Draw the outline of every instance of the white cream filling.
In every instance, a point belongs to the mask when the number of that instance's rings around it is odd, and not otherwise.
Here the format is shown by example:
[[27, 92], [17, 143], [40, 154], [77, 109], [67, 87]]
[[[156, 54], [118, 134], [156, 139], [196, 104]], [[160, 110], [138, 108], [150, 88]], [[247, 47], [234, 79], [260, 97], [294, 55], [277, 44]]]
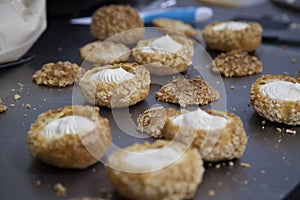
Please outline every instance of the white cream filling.
[[67, 134], [77, 134], [86, 133], [92, 131], [97, 126], [92, 121], [85, 117], [79, 116], [68, 116], [60, 118], [54, 120], [47, 124], [44, 130], [44, 135], [49, 137], [66, 135]]
[[126, 80], [130, 79], [134, 77], [134, 74], [128, 72], [121, 67], [120, 68], [110, 69], [105, 69], [98, 72], [94, 74], [90, 77], [90, 80], [99, 80], [99, 81], [108, 83], [112, 82], [116, 82], [118, 83], [123, 81]]
[[143, 47], [142, 50], [143, 52], [158, 53], [162, 54], [175, 53], [179, 51], [182, 47], [182, 44], [181, 44], [174, 40], [168, 35], [167, 35], [160, 37], [152, 41], [147, 47]]
[[289, 101], [300, 101], [300, 84], [298, 83], [294, 83], [286, 81], [275, 81], [262, 85], [260, 88], [260, 92], [266, 96], [272, 99], [278, 100]]
[[172, 119], [172, 123], [179, 126], [184, 127], [192, 127], [193, 129], [200, 130], [215, 130], [222, 129], [226, 124], [228, 120], [226, 118], [214, 115], [211, 115], [204, 111], [199, 108], [200, 109], [198, 109], [194, 111], [185, 113], [175, 117]]
[[156, 148], [146, 149], [136, 152], [131, 153], [127, 153], [126, 156], [122, 157], [122, 162], [126, 165], [138, 171], [144, 171], [148, 170], [150, 171], [162, 168], [167, 166], [173, 163], [177, 159], [181, 152], [173, 148], [169, 147], [164, 147], [162, 148]]
[[244, 23], [240, 22], [236, 22], [232, 21], [233, 22], [224, 22], [217, 25], [213, 27], [214, 32], [215, 31], [226, 30], [238, 30], [236, 31], [247, 29], [245, 28], [249, 27], [249, 24]]

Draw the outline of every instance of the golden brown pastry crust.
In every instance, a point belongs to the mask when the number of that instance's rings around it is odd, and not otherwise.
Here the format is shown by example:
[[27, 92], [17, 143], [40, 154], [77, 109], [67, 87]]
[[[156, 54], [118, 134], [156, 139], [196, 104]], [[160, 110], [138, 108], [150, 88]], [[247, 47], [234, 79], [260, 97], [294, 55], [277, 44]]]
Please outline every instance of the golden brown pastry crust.
[[251, 25], [243, 30], [230, 30], [226, 29], [217, 31], [213, 30], [213, 27], [220, 24], [225, 22], [225, 23], [230, 21], [225, 21], [223, 22], [215, 22], [208, 25], [204, 28], [203, 33], [203, 37], [208, 48], [222, 51], [241, 50], [250, 52], [256, 50], [260, 46], [262, 39], [262, 29], [261, 25], [255, 22], [239, 21], [246, 24]]
[[152, 22], [155, 27], [161, 28], [163, 29], [158, 29], [161, 31], [168, 32], [168, 30], [179, 32], [180, 32], [187, 35], [192, 37], [195, 36], [199, 35], [201, 33], [200, 31], [195, 29], [189, 24], [187, 24], [179, 20], [170, 19], [166, 18], [157, 18], [152, 21]]
[[272, 99], [266, 96], [260, 92], [260, 87], [265, 84], [275, 81], [286, 81], [294, 83], [300, 83], [300, 77], [293, 77], [285, 75], [265, 75], [255, 81], [251, 88], [250, 93], [250, 97], [251, 103], [254, 109], [258, 114], [267, 119], [271, 121], [288, 124], [289, 125], [300, 125], [300, 100], [295, 102], [291, 101], [284, 101], [280, 100]]
[[[31, 126], [27, 138], [27, 146], [29, 151], [32, 156], [37, 158], [50, 165], [63, 168], [70, 168], [83, 169], [96, 163], [103, 156], [110, 145], [112, 139], [108, 122], [108, 120], [99, 115], [99, 108], [86, 106], [67, 106], [56, 110], [50, 110], [39, 115], [36, 121]], [[68, 134], [58, 137], [52, 136], [54, 137], [45, 136], [43, 132], [47, 124], [56, 119], [71, 115], [76, 115], [85, 117], [95, 123], [96, 127], [94, 130], [88, 133]]]
[[121, 5], [111, 5], [107, 6], [103, 6], [98, 9], [93, 13], [92, 17], [92, 21], [90, 26], [90, 30], [93, 37], [99, 40], [104, 40], [108, 38], [116, 35], [120, 33], [134, 29], [136, 29], [127, 33], [122, 35], [122, 37], [116, 37], [115, 41], [120, 43], [129, 44], [136, 42], [141, 39], [144, 35], [144, 28], [143, 30], [144, 25], [143, 21], [136, 10], [129, 6]]
[[205, 110], [208, 114], [224, 117], [228, 120], [225, 126], [222, 130], [210, 130], [209, 132], [206, 130], [196, 130], [190, 127], [182, 127], [172, 123], [172, 118], [181, 114], [180, 111], [174, 113], [173, 117], [170, 115], [167, 120], [163, 130], [165, 138], [171, 140], [175, 138], [183, 143], [190, 142], [189, 138], [193, 137], [192, 143], [192, 147], [196, 148], [202, 156], [204, 161], [213, 162], [229, 160], [236, 158], [240, 158], [243, 154], [245, 150], [247, 142], [247, 138], [241, 119], [237, 116], [233, 114], [215, 110]]
[[77, 64], [68, 62], [68, 61], [64, 62], [60, 61], [56, 63], [48, 63], [42, 66], [41, 70], [36, 71], [34, 75], [32, 76], [32, 80], [36, 82], [39, 85], [43, 85], [53, 87], [65, 87], [73, 84], [80, 79], [80, 78], [84, 73], [84, 69], [80, 68]]
[[161, 88], [157, 93], [156, 91], [156, 96], [159, 101], [171, 102], [172, 103], [178, 104], [183, 107], [185, 107], [189, 105], [205, 105], [209, 103], [218, 99], [219, 99], [219, 93], [216, 89], [212, 88], [209, 84], [203, 80], [197, 78], [192, 80], [190, 79], [183, 79], [179, 78], [172, 81], [172, 82], [165, 85], [161, 87]]
[[107, 41], [96, 41], [87, 44], [80, 48], [80, 52], [82, 59], [87, 60], [90, 62], [98, 64], [108, 64], [115, 63], [124, 62], [128, 61], [130, 54], [130, 49], [126, 46], [124, 44]]
[[7, 107], [3, 104], [1, 98], [0, 101], [0, 113], [5, 112], [7, 109]]
[[[124, 168], [121, 161], [120, 163], [120, 157], [122, 157], [122, 151], [118, 151], [112, 154], [109, 158], [112, 165], [106, 168], [110, 180], [115, 189], [123, 196], [130, 199], [134, 199], [155, 200], [159, 199], [163, 200], [176, 199], [189, 199], [194, 196], [198, 186], [201, 182], [204, 171], [202, 160], [198, 153], [195, 149], [187, 149], [180, 157], [180, 158], [170, 165], [164, 168], [151, 172], [132, 173], [119, 170]], [[161, 148], [169, 144], [171, 141], [157, 140], [153, 143], [137, 144], [125, 148], [125, 151], [134, 152], [145, 149], [154, 148]]]
[[171, 36], [171, 38], [182, 45], [182, 48], [175, 52], [166, 53], [148, 52], [143, 51], [143, 47], [148, 47], [152, 42], [154, 40], [158, 38], [153, 38], [146, 40], [142, 40], [138, 42], [137, 46], [133, 49], [132, 53], [133, 61], [142, 64], [149, 70], [151, 74], [160, 75], [166, 75], [175, 74], [181, 72], [186, 71], [192, 63], [192, 58], [194, 54], [193, 42], [189, 39], [184, 36], [175, 35], [177, 36]]
[[137, 128], [138, 130], [151, 136], [152, 137], [157, 138], [161, 138], [163, 137], [162, 130], [165, 124], [165, 122], [167, 119], [167, 112], [165, 108], [161, 107], [155, 107], [157, 108], [153, 108], [145, 110], [145, 111], [138, 116], [137, 121]]
[[226, 53], [222, 53], [219, 55], [214, 59], [214, 63], [212, 67], [212, 71], [219, 72], [226, 77], [243, 76], [244, 76], [261, 73], [263, 69], [261, 60], [260, 62], [257, 57], [249, 55], [248, 53], [244, 51], [234, 50]]
[[[118, 63], [120, 64], [108, 65], [101, 67], [96, 67], [86, 72], [80, 81], [81, 90], [83, 95], [88, 102], [95, 105], [101, 106], [105, 106], [109, 108], [114, 107], [124, 107], [133, 105], [143, 100], [148, 96], [150, 88], [150, 73], [143, 65], [139, 65], [135, 63]], [[90, 77], [94, 74], [102, 70], [110, 68], [118, 68], [121, 67], [125, 70], [136, 75], [132, 78], [118, 83], [115, 82], [107, 83], [96, 80], [90, 80]]]

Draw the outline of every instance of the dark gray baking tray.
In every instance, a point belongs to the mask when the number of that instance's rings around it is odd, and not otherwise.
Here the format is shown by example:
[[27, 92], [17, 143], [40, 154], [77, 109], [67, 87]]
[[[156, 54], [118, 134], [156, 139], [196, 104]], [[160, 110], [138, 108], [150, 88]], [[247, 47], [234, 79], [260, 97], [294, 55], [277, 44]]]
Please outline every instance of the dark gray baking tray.
[[[30, 125], [40, 113], [72, 104], [73, 87], [60, 89], [43, 87], [38, 87], [30, 80], [33, 73], [45, 63], [67, 60], [81, 64], [78, 48], [92, 40], [87, 27], [69, 25], [67, 20], [49, 20], [48, 29], [36, 44], [30, 52], [36, 54], [35, 59], [19, 66], [0, 69], [0, 96], [4, 104], [8, 105], [8, 110], [0, 115], [0, 199], [9, 200], [25, 199], [36, 200], [64, 199], [76, 197], [90, 196], [95, 197], [108, 197], [112, 199], [122, 199], [113, 189], [108, 180], [103, 165], [99, 163], [85, 170], [73, 170], [59, 169], [44, 164], [37, 160], [30, 157], [26, 148], [26, 138]], [[199, 187], [195, 199], [282, 199], [300, 182], [300, 146], [299, 127], [292, 127], [270, 122], [262, 123], [264, 119], [257, 115], [249, 104], [249, 91], [252, 83], [263, 74], [278, 74], [287, 73], [293, 76], [298, 74], [300, 59], [300, 52], [279, 45], [263, 44], [255, 54], [261, 59], [264, 65], [264, 70], [262, 74], [238, 78], [223, 78], [227, 98], [222, 97], [221, 101], [225, 101], [227, 110], [241, 117], [249, 139], [246, 151], [242, 158], [234, 161], [234, 166], [229, 168], [228, 163], [220, 163], [222, 167], [218, 169], [215, 165], [206, 164], [206, 170], [203, 182]], [[125, 146], [132, 143], [128, 136], [121, 131], [115, 123], [109, 109], [101, 108], [101, 114], [110, 119], [110, 123], [114, 140], [119, 146]], [[149, 97], [144, 101], [130, 108], [133, 120], [141, 112], [157, 102], [153, 96], [153, 92], [157, 91], [160, 85], [153, 85]], [[66, 196], [62, 198], [57, 196], [52, 186], [59, 182], [67, 188]], [[275, 130], [279, 128], [289, 128], [297, 131], [297, 135], [282, 135]], [[248, 168], [239, 166], [241, 162], [249, 163], [252, 167]], [[14, 94], [21, 94], [21, 99], [15, 102], [13, 98]], [[215, 191], [215, 197], [207, 195], [211, 189]], [[31, 109], [25, 108], [27, 103], [31, 103]], [[37, 179], [41, 182], [41, 186], [36, 186]], [[193, 75], [193, 70], [189, 69], [188, 75]], [[296, 59], [296, 64], [292, 64], [292, 59]], [[15, 103], [15, 108], [9, 105]], [[234, 90], [229, 88], [234, 85]], [[217, 52], [211, 52], [213, 56]]]

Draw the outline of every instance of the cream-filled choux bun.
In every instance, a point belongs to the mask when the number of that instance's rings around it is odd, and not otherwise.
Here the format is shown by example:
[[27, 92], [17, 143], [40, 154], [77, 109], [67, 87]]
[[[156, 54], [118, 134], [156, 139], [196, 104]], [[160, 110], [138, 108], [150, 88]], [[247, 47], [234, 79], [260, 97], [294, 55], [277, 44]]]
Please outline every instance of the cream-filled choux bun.
[[202, 160], [196, 149], [190, 148], [185, 148], [179, 143], [163, 140], [156, 140], [154, 143], [136, 144], [117, 151], [108, 157], [108, 165], [106, 167], [109, 179], [116, 190], [119, 193], [125, 198], [138, 200], [142, 199], [147, 200], [151, 200], [188, 199], [193, 198], [198, 187], [202, 180], [204, 169]]
[[293, 77], [285, 75], [265, 75], [255, 81], [251, 88], [250, 95], [251, 103], [256, 112], [263, 117], [271, 121], [288, 124], [289, 125], [300, 125], [300, 77]]
[[123, 62], [127, 62], [130, 56], [130, 49], [126, 46], [124, 44], [108, 41], [93, 41], [95, 42], [88, 43], [79, 49], [81, 56], [82, 59], [85, 60], [89, 61], [89, 62], [103, 65], [104, 64], [109, 64]]
[[142, 64], [149, 70], [151, 74], [158, 75], [164, 75], [175, 74], [181, 72], [186, 71], [192, 63], [192, 59], [194, 52], [193, 42], [185, 36], [181, 35], [172, 36], [170, 35], [165, 35], [163, 36], [139, 41], [137, 45], [132, 52], [133, 61]]
[[102, 67], [95, 67], [85, 73], [85, 74], [80, 81], [80, 85], [82, 93], [87, 102], [95, 105], [109, 107], [107, 108], [118, 107], [124, 107], [133, 105], [143, 100], [148, 96], [150, 87], [150, 74], [148, 70], [142, 65], [135, 63], [121, 63], [117, 64], [111, 65], [106, 65]]
[[239, 50], [251, 52], [256, 50], [260, 46], [262, 39], [262, 31], [263, 31], [262, 27], [259, 23], [255, 22], [241, 21], [224, 21], [222, 22], [216, 22], [209, 24], [204, 28], [203, 33], [203, 37], [208, 48], [223, 51]]
[[192, 144], [192, 146], [198, 150], [204, 161], [212, 162], [228, 160], [241, 157], [245, 151], [247, 140], [247, 138], [241, 119], [237, 116], [233, 114], [215, 110], [208, 110], [204, 111], [199, 108], [197, 110], [191, 111], [179, 111], [170, 113], [170, 111], [163, 130], [165, 139], [180, 141], [186, 144]]
[[31, 155], [50, 165], [63, 168], [68, 168], [83, 169], [96, 163], [97, 163], [106, 152], [110, 145], [112, 139], [109, 124], [107, 119], [100, 116], [99, 112], [99, 108], [86, 106], [67, 106], [56, 110], [50, 110], [39, 115], [35, 122], [31, 126], [27, 138], [27, 146]]

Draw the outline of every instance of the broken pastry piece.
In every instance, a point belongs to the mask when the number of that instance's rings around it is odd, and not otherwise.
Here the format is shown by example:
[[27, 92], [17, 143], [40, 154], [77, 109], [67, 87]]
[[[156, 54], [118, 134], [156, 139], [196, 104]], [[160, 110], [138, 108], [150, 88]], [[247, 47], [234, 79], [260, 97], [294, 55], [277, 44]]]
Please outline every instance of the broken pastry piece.
[[261, 60], [260, 62], [257, 57], [249, 55], [246, 51], [240, 51], [234, 50], [226, 53], [222, 53], [215, 58], [214, 60], [214, 64], [212, 65], [212, 69], [214, 72], [218, 72], [225, 76], [225, 77], [244, 76], [261, 73], [263, 69]]
[[255, 22], [239, 21], [226, 21], [222, 22], [215, 22], [208, 25], [204, 28], [203, 33], [203, 37], [208, 48], [223, 51], [239, 50], [251, 52], [256, 50], [260, 46], [262, 39], [262, 30], [263, 30], [261, 25]]
[[200, 108], [194, 111], [188, 111], [183, 113], [179, 112], [173, 114], [168, 117], [163, 131], [164, 133], [165, 139], [179, 141], [187, 145], [190, 144], [198, 150], [204, 161], [215, 162], [234, 159], [235, 158], [240, 158], [243, 154], [246, 148], [247, 138], [241, 119], [237, 116], [233, 114], [215, 110], [210, 110], [202, 111]]
[[265, 75], [255, 81], [251, 88], [250, 95], [251, 104], [256, 112], [263, 117], [271, 121], [288, 124], [289, 125], [300, 125], [300, 77], [293, 77], [285, 75]]
[[172, 82], [165, 85], [161, 87], [161, 89], [157, 92], [156, 93], [156, 97], [159, 101], [163, 101], [178, 104], [183, 107], [185, 107], [189, 105], [206, 105], [211, 102], [219, 99], [220, 94], [219, 93], [216, 89], [212, 88], [208, 83], [203, 80], [197, 78], [192, 80], [190, 79], [183, 79], [179, 78], [172, 81]]
[[145, 110], [145, 111], [138, 116], [137, 121], [137, 128], [138, 130], [151, 136], [151, 137], [158, 138], [163, 138], [163, 135], [162, 130], [165, 124], [165, 122], [167, 119], [167, 111], [165, 108], [161, 107], [155, 107], [157, 108], [153, 108]]
[[135, 63], [120, 63], [118, 64], [110, 65], [106, 65], [102, 67], [95, 67], [88, 71], [86, 73], [82, 78], [79, 83], [81, 88], [82, 93], [87, 102], [95, 105], [109, 107], [107, 108], [118, 107], [124, 107], [133, 105], [143, 100], [148, 96], [150, 87], [150, 73], [143, 65], [139, 65]]
[[109, 179], [116, 191], [126, 198], [131, 199], [143, 199], [147, 200], [168, 199], [189, 199], [193, 198], [202, 179], [204, 171], [203, 162], [198, 152], [194, 149], [186, 149], [179, 143], [162, 140], [158, 140], [151, 144], [147, 143], [143, 144], [135, 144], [115, 152], [108, 157], [108, 164], [106, 167]]
[[27, 138], [27, 146], [29, 151], [32, 156], [37, 158], [50, 165], [62, 168], [66, 168], [83, 169], [96, 163], [100, 160], [110, 146], [112, 139], [109, 124], [107, 119], [100, 116], [99, 112], [99, 108], [86, 106], [68, 106], [55, 110], [50, 110], [39, 115], [35, 122], [31, 126]]
[[164, 35], [166, 36], [139, 41], [136, 47], [132, 50], [133, 61], [142, 64], [149, 70], [151, 74], [158, 75], [164, 75], [175, 74], [181, 72], [186, 71], [192, 63], [192, 58], [194, 54], [194, 49], [192, 41], [186, 37], [177, 35], [175, 36]]
[[92, 21], [90, 26], [90, 30], [93, 37], [99, 40], [104, 40], [108, 38], [114, 39], [114, 41], [119, 43], [130, 44], [134, 43], [143, 38], [144, 34], [144, 28], [143, 30], [144, 25], [143, 21], [136, 10], [129, 6], [121, 5], [110, 5], [106, 6], [103, 6], [99, 8], [93, 13], [92, 17]]
[[162, 28], [158, 30], [166, 32], [171, 31], [171, 32], [174, 31], [179, 32], [192, 37], [200, 34], [200, 31], [195, 29], [189, 24], [187, 24], [179, 20], [170, 19], [166, 18], [157, 18], [152, 21], [152, 22], [155, 27], [160, 28]]
[[130, 54], [130, 49], [126, 46], [124, 44], [107, 41], [96, 41], [87, 44], [80, 48], [80, 52], [82, 59], [86, 60], [93, 63], [100, 64], [108, 64], [115, 63], [124, 62], [128, 61]]
[[3, 104], [1, 98], [0, 101], [0, 113], [5, 112], [7, 109], [7, 107]]
[[84, 69], [80, 68], [77, 64], [66, 61], [67, 62], [58, 61], [60, 62], [54, 63], [48, 63], [42, 66], [41, 70], [36, 71], [34, 75], [32, 76], [32, 80], [36, 82], [39, 85], [43, 85], [51, 87], [65, 87], [71, 85], [72, 85], [80, 79], [80, 78], [84, 73]]

